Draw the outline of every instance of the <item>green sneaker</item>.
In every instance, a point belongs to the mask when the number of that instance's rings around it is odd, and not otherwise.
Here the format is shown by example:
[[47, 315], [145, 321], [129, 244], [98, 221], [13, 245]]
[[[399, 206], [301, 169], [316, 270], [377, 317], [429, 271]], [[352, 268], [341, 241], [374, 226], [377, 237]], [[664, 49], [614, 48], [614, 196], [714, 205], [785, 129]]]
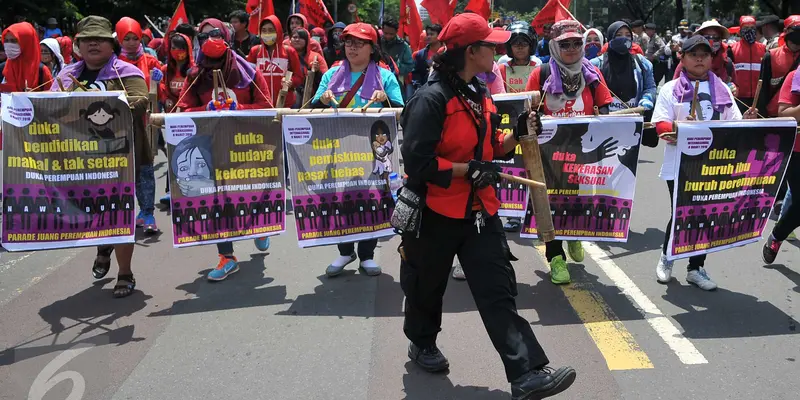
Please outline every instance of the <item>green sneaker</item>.
[[584, 261], [584, 256], [585, 256], [581, 241], [568, 241], [568, 253], [571, 259], [576, 262], [580, 262]]
[[550, 261], [551, 277], [551, 281], [555, 284], [567, 284], [571, 281], [569, 273], [566, 262], [562, 256], [557, 256]]
[[790, 234], [787, 238], [787, 240], [792, 241], [797, 241], [798, 239], [798, 238], [794, 231], [790, 233]]

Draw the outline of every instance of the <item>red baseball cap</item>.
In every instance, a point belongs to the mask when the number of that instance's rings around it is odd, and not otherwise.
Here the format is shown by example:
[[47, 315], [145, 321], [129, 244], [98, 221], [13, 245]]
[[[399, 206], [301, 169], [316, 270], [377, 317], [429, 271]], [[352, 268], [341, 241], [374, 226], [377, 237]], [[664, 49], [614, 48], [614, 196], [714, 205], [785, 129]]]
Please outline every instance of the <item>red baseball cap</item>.
[[739, 24], [740, 26], [747, 25], [755, 25], [756, 23], [756, 19], [752, 16], [741, 16], [740, 19]]
[[552, 25], [550, 37], [556, 42], [571, 38], [578, 38], [583, 39], [583, 27], [579, 21], [573, 20], [561, 20]]
[[800, 15], [792, 15], [790, 16], [784, 20], [784, 25], [785, 29], [800, 27]]
[[507, 42], [511, 36], [511, 32], [503, 30], [495, 30], [489, 27], [487, 20], [477, 14], [471, 13], [463, 13], [455, 16], [449, 21], [438, 36], [438, 40], [451, 49], [463, 47], [479, 42], [485, 42], [495, 44], [502, 44]]
[[341, 34], [341, 37], [351, 36], [360, 39], [369, 41], [376, 44], [378, 39], [377, 37], [377, 33], [374, 28], [370, 25], [366, 23], [356, 23], [348, 25]]

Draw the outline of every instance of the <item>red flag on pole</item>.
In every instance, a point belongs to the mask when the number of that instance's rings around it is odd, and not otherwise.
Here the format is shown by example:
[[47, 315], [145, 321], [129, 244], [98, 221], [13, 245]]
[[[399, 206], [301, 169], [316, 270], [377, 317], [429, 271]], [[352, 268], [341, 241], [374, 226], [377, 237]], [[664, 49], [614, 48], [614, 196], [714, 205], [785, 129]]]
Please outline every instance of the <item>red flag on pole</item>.
[[457, 0], [423, 0], [421, 4], [427, 11], [432, 22], [444, 26], [453, 16], [457, 4]]
[[308, 23], [317, 27], [322, 27], [326, 21], [333, 23], [334, 21], [322, 0], [299, 0], [298, 4], [299, 6], [297, 12], [303, 14], [307, 19]]
[[398, 33], [401, 37], [407, 36], [407, 39], [413, 51], [419, 50], [420, 48], [424, 47], [425, 43], [420, 41], [420, 37], [423, 31], [423, 24], [414, 0], [401, 0], [399, 28]]
[[266, 17], [275, 14], [273, 2], [272, 0], [247, 0], [246, 11], [250, 16], [248, 27], [248, 31], [253, 34], [258, 34], [261, 20]]
[[465, 9], [466, 11], [470, 11], [475, 13], [479, 15], [488, 20], [491, 14], [491, 6], [489, 0], [470, 0], [468, 4]]
[[165, 33], [173, 32], [177, 27], [177, 26], [188, 22], [188, 16], [185, 9], [184, 0], [181, 0], [178, 5], [173, 16], [172, 17], [169, 25]]
[[542, 35], [544, 29], [544, 25], [551, 25], [555, 22], [567, 19], [573, 19], [568, 11], [571, 0], [548, 0], [547, 4], [542, 9], [537, 15], [531, 23], [532, 26], [538, 35]]

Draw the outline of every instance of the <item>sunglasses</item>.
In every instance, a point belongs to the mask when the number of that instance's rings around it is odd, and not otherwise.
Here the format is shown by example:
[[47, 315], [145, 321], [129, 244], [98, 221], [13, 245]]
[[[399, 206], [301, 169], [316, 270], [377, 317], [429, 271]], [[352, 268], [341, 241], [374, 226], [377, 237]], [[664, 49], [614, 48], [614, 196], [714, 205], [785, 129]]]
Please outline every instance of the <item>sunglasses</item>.
[[562, 41], [558, 43], [560, 49], [563, 50], [570, 50], [575, 49], [575, 50], [579, 49], [584, 46], [582, 41]]
[[210, 38], [222, 38], [222, 31], [218, 28], [216, 28], [206, 33], [199, 33], [197, 37], [198, 37], [198, 41], [204, 41]]

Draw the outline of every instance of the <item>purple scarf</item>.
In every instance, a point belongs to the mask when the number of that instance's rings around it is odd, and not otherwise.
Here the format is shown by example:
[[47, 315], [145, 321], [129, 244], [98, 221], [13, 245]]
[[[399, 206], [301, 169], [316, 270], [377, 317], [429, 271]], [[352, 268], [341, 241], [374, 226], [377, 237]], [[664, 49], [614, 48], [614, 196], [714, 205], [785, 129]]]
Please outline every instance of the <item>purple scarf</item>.
[[[96, 79], [98, 81], [104, 81], [134, 76], [144, 79], [144, 75], [136, 66], [118, 59], [113, 53], [111, 57], [102, 69], [100, 70]], [[64, 67], [58, 75], [57, 79], [60, 80], [66, 91], [70, 90], [73, 82], [69, 77], [69, 73], [77, 79], [85, 68], [85, 61], [81, 61]], [[49, 91], [61, 91], [57, 81], [54, 80]]]
[[488, 84], [493, 84], [497, 77], [493, 72], [484, 72], [476, 75], [479, 78]]
[[[350, 90], [354, 82], [351, 81], [351, 71], [349, 61], [344, 60], [339, 68], [333, 74], [329, 82], [328, 87], [337, 98]], [[361, 88], [360, 96], [363, 100], [368, 102], [372, 97], [373, 93], [377, 90], [382, 90], [381, 74], [379, 68], [376, 63], [370, 61], [365, 71], [366, 75]]]
[[[551, 72], [549, 76], [542, 86], [544, 91], [551, 94], [563, 94], [563, 87], [558, 65], [551, 56], [549, 63], [550, 70]], [[599, 80], [600, 78], [594, 66], [585, 58], [581, 58], [583, 76], [587, 87], [594, 82]]]
[[799, 66], [795, 73], [794, 77], [792, 81], [791, 92], [794, 94], [800, 95], [800, 68]]
[[[727, 90], [724, 84], [713, 72], [709, 71], [708, 75], [709, 91], [713, 109], [719, 113], [723, 113], [726, 108], [733, 105], [733, 101], [731, 97], [727, 95]], [[694, 87], [686, 74], [685, 70], [682, 70], [679, 78], [673, 89], [673, 94], [680, 103], [691, 102], [694, 96]], [[720, 93], [719, 97], [716, 93]]]

